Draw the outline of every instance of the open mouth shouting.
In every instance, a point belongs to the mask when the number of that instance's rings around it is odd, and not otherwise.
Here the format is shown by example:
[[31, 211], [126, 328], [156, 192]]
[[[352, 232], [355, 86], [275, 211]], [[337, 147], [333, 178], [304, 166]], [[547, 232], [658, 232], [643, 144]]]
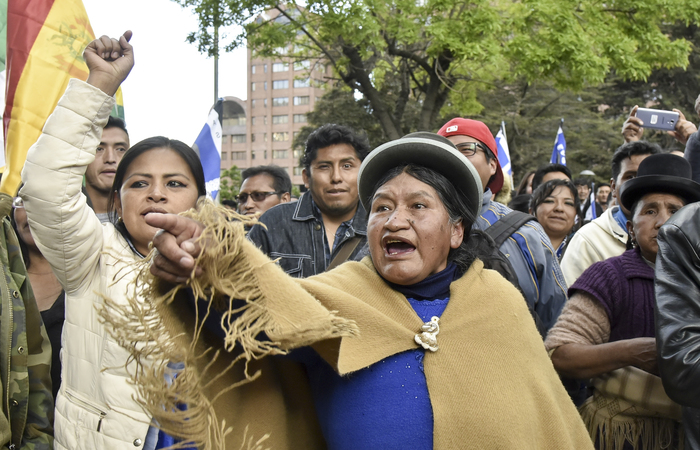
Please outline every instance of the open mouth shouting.
[[391, 237], [393, 238], [384, 238], [384, 245], [385, 253], [390, 256], [397, 256], [405, 254], [411, 253], [415, 251], [416, 247], [406, 240], [399, 238]]

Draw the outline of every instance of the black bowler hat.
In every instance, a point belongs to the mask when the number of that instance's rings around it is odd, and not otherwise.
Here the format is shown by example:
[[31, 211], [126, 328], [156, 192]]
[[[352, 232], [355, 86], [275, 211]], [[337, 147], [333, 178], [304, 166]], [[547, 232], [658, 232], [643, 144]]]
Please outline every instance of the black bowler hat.
[[620, 202], [627, 210], [631, 210], [635, 203], [646, 194], [655, 193], [669, 193], [682, 198], [688, 203], [700, 201], [700, 184], [692, 180], [692, 170], [690, 164], [682, 157], [671, 154], [654, 154], [644, 159], [639, 165], [636, 177], [624, 183], [621, 190]]

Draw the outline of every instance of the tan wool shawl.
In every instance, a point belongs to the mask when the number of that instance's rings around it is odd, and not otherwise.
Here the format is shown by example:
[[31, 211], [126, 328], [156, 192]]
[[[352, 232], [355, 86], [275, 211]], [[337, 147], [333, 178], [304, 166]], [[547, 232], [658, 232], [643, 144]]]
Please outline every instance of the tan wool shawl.
[[[186, 364], [170, 387], [164, 386], [165, 363], [140, 370], [133, 378], [146, 398], [145, 405], [168, 433], [194, 441], [201, 449], [224, 448], [242, 448], [325, 448], [309, 394], [308, 380], [303, 369], [288, 359], [264, 356], [311, 344], [341, 375], [360, 370], [394, 354], [417, 348], [413, 338], [423, 324], [404, 296], [390, 288], [377, 273], [368, 257], [361, 262], [348, 262], [327, 273], [303, 280], [292, 279], [243, 237], [241, 224], [218, 221], [208, 239], [225, 243], [225, 248], [210, 248], [198, 261], [205, 273], [194, 287], [195, 293], [213, 299], [214, 306], [226, 312], [220, 326], [228, 336], [224, 341], [199, 325], [183, 295], [165, 292], [165, 287], [152, 279], [148, 290], [154, 309], [133, 314], [131, 323], [114, 323], [121, 344], [130, 347], [137, 361], [143, 354]], [[592, 449], [592, 444], [585, 427], [556, 374], [520, 293], [496, 272], [485, 269], [477, 260], [465, 275], [452, 284], [449, 303], [440, 320], [439, 351], [426, 353], [423, 363], [434, 416], [434, 448], [535, 449]], [[222, 294], [249, 301], [242, 309], [225, 299]], [[188, 412], [173, 410], [178, 401], [188, 404]], [[231, 367], [238, 360], [246, 364], [246, 371]], [[148, 339], [160, 341], [154, 345], [144, 344]], [[258, 340], [262, 331], [270, 339]], [[207, 313], [198, 309], [200, 319]]]

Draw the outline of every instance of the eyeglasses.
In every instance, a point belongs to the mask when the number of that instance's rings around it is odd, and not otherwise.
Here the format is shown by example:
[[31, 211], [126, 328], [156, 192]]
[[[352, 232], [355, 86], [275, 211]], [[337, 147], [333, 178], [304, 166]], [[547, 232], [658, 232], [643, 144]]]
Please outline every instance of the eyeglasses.
[[466, 143], [455, 144], [456, 148], [465, 156], [470, 157], [475, 155], [478, 148], [481, 148], [487, 155], [491, 153], [491, 150], [482, 144], [474, 142], [464, 142]]
[[23, 201], [21, 197], [14, 197], [13, 199], [12, 206], [14, 209], [23, 208], [24, 208], [24, 206]]
[[247, 202], [249, 195], [253, 200], [255, 202], [259, 202], [263, 201], [268, 197], [272, 195], [279, 194], [279, 192], [275, 191], [269, 192], [260, 192], [244, 193], [240, 193], [236, 198], [240, 204], [244, 204]]

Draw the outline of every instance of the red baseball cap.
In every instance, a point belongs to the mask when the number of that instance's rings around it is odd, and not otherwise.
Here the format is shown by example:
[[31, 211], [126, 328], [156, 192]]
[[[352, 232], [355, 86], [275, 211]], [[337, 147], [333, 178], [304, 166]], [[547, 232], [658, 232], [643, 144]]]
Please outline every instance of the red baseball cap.
[[470, 119], [460, 118], [454, 118], [441, 127], [437, 134], [446, 137], [458, 135], [468, 136], [478, 140], [489, 148], [496, 160], [497, 164], [496, 171], [487, 186], [495, 195], [502, 189], [504, 178], [498, 157], [497, 145], [492, 134], [486, 125], [482, 122]]

